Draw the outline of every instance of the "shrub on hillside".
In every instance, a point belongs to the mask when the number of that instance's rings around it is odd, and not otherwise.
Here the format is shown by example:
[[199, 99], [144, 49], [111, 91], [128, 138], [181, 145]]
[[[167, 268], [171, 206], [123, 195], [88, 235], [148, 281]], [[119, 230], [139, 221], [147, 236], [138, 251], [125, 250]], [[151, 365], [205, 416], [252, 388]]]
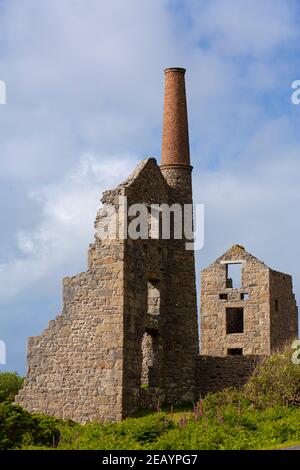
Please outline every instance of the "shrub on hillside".
[[50, 416], [46, 416], [35, 414], [31, 414], [32, 418], [31, 439], [33, 444], [35, 445], [56, 447], [59, 441], [60, 437], [60, 432], [58, 428], [60, 421]]
[[60, 427], [62, 435], [59, 445], [59, 449], [85, 449], [102, 450], [106, 449], [115, 450], [137, 450], [142, 449], [154, 442], [165, 433], [176, 427], [176, 424], [164, 413], [154, 413], [140, 418], [128, 418], [122, 422], [112, 423], [89, 423], [85, 425], [73, 424], [67, 424]]
[[57, 445], [59, 439], [58, 420], [50, 417], [31, 414], [20, 406], [18, 405], [5, 402], [0, 403], [0, 450], [20, 448], [25, 442], [28, 445], [44, 445], [50, 447]]
[[9, 402], [13, 402], [17, 394], [21, 388], [23, 384], [23, 377], [21, 377], [15, 372], [0, 372], [0, 402], [8, 401]]
[[234, 388], [229, 388], [218, 392], [211, 392], [202, 400], [203, 404], [203, 409], [211, 414], [215, 415], [219, 409], [223, 409], [230, 408], [237, 410], [239, 412], [243, 410], [248, 408], [251, 403], [249, 399], [244, 396], [243, 390], [239, 390]]
[[263, 359], [257, 366], [244, 389], [244, 395], [258, 408], [263, 408], [281, 405], [286, 406], [291, 405], [300, 406], [300, 365], [292, 363], [292, 355], [290, 349], [286, 349], [281, 353], [277, 353]]
[[1, 450], [17, 448], [21, 447], [23, 441], [23, 437], [26, 433], [30, 431], [32, 424], [32, 419], [30, 413], [23, 409], [18, 405], [14, 405], [4, 402], [0, 404], [0, 448]]

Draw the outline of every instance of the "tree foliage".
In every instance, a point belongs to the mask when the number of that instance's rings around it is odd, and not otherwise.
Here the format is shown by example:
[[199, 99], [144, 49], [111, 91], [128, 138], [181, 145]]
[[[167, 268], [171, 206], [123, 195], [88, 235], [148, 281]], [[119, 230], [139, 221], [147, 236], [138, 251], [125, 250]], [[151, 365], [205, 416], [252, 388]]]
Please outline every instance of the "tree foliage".
[[9, 402], [13, 402], [17, 394], [21, 388], [23, 384], [23, 377], [21, 377], [15, 372], [0, 372], [0, 403], [5, 401]]

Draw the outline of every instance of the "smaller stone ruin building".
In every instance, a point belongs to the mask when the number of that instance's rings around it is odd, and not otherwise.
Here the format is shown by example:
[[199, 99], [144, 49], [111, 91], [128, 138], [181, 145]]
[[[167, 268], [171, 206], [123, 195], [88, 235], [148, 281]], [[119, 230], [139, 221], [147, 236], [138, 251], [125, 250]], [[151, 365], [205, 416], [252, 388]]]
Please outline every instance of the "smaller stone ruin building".
[[249, 253], [242, 246], [236, 245], [201, 272], [201, 354], [212, 356], [245, 355], [269, 355], [297, 337], [298, 330], [297, 319], [297, 307], [292, 285], [292, 277], [271, 269]]
[[241, 245], [234, 245], [231, 249], [201, 272], [200, 355], [197, 362], [196, 373], [198, 388], [202, 393], [219, 390], [232, 386], [239, 387], [245, 383], [260, 357], [269, 355], [287, 345], [291, 345], [293, 340], [298, 337], [298, 310], [293, 289], [291, 276], [271, 269], [248, 252]]

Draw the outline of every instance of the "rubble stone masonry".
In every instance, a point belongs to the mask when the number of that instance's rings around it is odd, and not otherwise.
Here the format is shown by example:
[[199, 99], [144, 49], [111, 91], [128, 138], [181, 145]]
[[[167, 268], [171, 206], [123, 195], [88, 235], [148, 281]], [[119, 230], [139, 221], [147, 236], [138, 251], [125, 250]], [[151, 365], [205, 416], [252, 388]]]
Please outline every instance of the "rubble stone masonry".
[[[267, 355], [291, 341], [298, 336], [297, 307], [292, 288], [292, 281], [291, 276], [274, 271], [249, 253], [241, 246], [235, 245], [207, 268], [202, 271], [201, 278], [201, 318], [200, 322], [201, 338], [201, 344], [200, 351], [202, 355], [217, 356], [226, 356], [231, 354], [254, 355]], [[241, 265], [241, 284], [237, 287], [232, 286], [233, 280], [228, 277], [228, 265]]]

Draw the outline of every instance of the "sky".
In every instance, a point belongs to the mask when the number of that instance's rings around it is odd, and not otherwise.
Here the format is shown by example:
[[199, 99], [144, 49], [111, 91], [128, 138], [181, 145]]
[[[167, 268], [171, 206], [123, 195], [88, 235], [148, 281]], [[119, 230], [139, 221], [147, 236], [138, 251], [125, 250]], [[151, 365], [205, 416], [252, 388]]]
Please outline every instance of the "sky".
[[62, 277], [86, 270], [88, 245], [93, 242], [93, 224], [102, 191], [114, 187], [127, 177], [139, 160], [151, 156], [160, 160], [163, 101], [163, 69], [172, 66], [185, 67], [193, 170], [194, 201], [205, 204], [205, 245], [197, 254], [197, 274], [233, 244], [239, 243], [272, 268], [292, 274], [297, 298], [300, 303], [300, 246], [299, 242], [300, 170], [300, 107], [291, 103], [291, 82], [300, 78], [299, 3], [295, 0], [153, 0], [50, 0], [0, 0], [0, 79], [6, 82], [7, 104], [0, 107], [0, 340], [6, 341], [7, 363], [0, 370], [16, 370], [23, 375], [26, 365], [26, 344], [28, 336], [38, 335], [61, 310]]

